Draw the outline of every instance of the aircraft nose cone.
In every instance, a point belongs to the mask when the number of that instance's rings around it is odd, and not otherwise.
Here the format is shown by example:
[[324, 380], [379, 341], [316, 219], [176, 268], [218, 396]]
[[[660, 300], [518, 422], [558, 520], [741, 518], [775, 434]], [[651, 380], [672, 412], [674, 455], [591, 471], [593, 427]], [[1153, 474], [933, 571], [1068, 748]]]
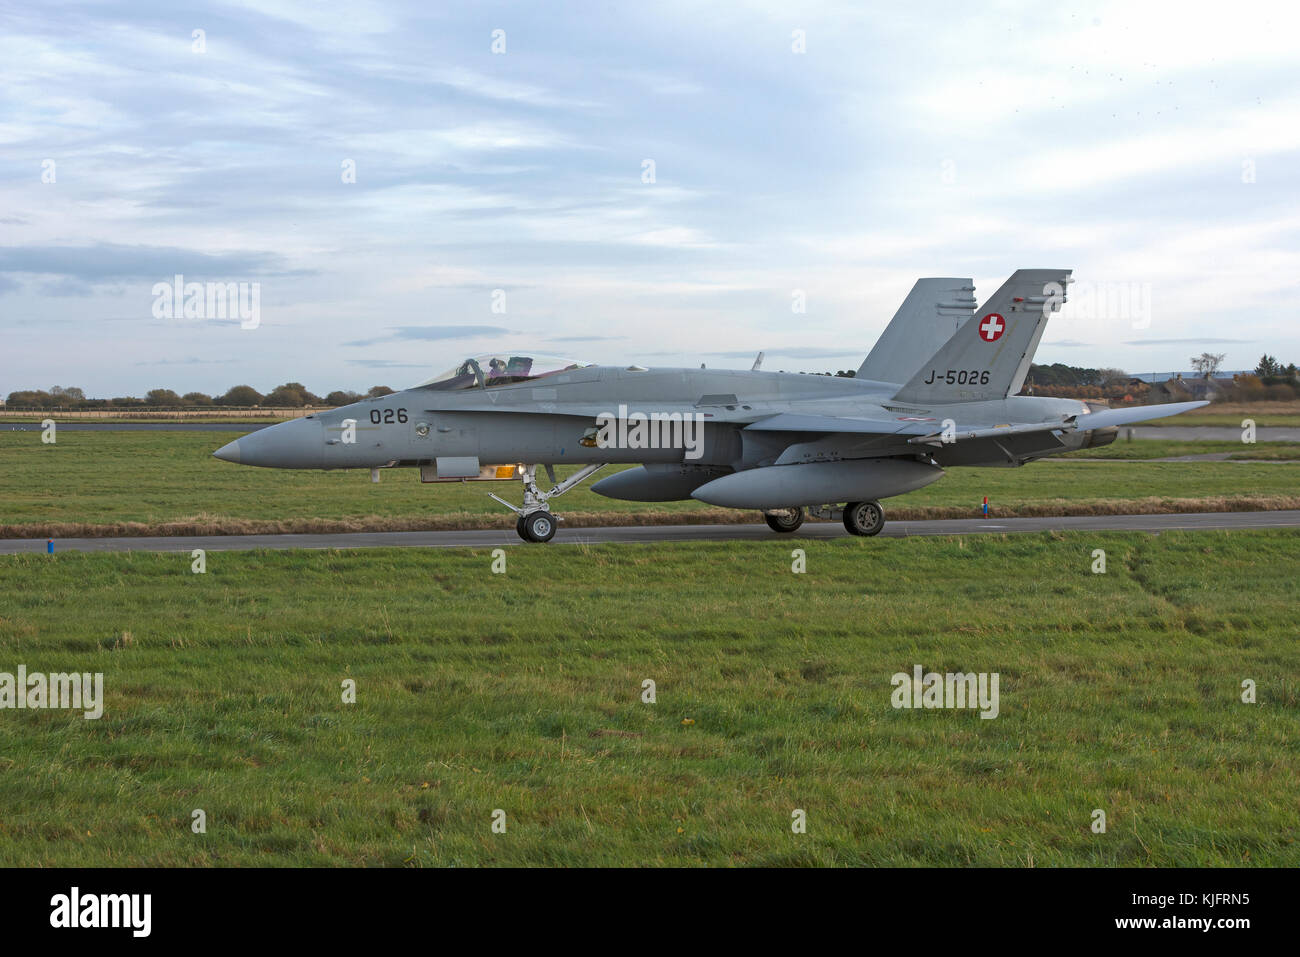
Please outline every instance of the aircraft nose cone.
[[324, 437], [320, 419], [299, 418], [255, 430], [244, 435], [213, 453], [215, 457], [242, 465], [278, 468], [323, 468]]

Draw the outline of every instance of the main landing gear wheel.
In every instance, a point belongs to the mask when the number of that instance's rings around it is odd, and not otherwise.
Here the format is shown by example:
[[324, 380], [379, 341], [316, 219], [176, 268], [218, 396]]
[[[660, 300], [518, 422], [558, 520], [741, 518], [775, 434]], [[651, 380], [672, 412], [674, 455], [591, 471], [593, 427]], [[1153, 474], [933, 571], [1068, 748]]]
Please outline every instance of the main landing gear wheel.
[[852, 534], [862, 536], [873, 536], [879, 533], [885, 524], [885, 518], [883, 510], [879, 503], [875, 501], [846, 504], [843, 513], [843, 522], [846, 530]]
[[523, 540], [539, 543], [543, 543], [552, 539], [556, 532], [556, 521], [550, 513], [545, 511], [535, 511], [521, 518], [518, 523], [518, 530]]
[[765, 512], [764, 517], [767, 524], [774, 531], [780, 533], [790, 533], [795, 531], [802, 525], [805, 516], [804, 508], [796, 508], [782, 509]]

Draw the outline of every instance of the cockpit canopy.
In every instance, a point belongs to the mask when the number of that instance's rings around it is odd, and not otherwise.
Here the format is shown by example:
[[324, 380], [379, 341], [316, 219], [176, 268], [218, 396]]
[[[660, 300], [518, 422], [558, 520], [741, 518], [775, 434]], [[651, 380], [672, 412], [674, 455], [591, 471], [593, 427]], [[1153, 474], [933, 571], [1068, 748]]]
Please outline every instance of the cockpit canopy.
[[568, 371], [589, 367], [593, 364], [552, 356], [482, 355], [465, 359], [455, 367], [418, 384], [415, 388], [428, 388], [440, 391], [448, 391], [475, 388], [481, 383], [487, 388], [524, 382]]

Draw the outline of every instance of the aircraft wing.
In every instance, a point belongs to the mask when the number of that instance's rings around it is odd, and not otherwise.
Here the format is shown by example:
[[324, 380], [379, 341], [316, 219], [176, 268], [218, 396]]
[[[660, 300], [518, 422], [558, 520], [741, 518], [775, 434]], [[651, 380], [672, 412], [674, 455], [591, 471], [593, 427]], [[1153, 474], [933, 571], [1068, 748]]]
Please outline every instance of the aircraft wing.
[[1207, 405], [1209, 401], [1191, 401], [1155, 406], [1147, 406], [1132, 408], [1109, 409], [1072, 417], [1078, 428], [1087, 430], [1111, 427], [1175, 415]]
[[746, 430], [768, 431], [842, 433], [924, 436], [934, 432], [934, 424], [940, 420], [919, 421], [895, 419], [880, 419], [789, 413], [780, 413], [746, 426]]
[[[746, 426], [746, 430], [836, 434], [890, 435], [907, 436], [910, 444], [931, 444], [943, 441], [936, 417], [926, 420], [873, 418], [781, 413]], [[981, 424], [957, 424], [948, 442], [1039, 432], [1067, 432], [1095, 430], [1174, 415], [1207, 405], [1206, 400], [1154, 406], [1110, 410], [1070, 416], [1055, 421], [1003, 424], [992, 426]]]
[[[1087, 431], [1171, 416], [1207, 405], [1209, 401], [1195, 401], [1124, 409], [1109, 409], [1087, 414], [1070, 415], [1058, 422], [1021, 423], [972, 428], [959, 426], [947, 441], [951, 442], [1027, 433], [1060, 431], [1064, 432]], [[941, 433], [931, 430], [928, 434], [908, 439], [909, 444], [945, 444]]]

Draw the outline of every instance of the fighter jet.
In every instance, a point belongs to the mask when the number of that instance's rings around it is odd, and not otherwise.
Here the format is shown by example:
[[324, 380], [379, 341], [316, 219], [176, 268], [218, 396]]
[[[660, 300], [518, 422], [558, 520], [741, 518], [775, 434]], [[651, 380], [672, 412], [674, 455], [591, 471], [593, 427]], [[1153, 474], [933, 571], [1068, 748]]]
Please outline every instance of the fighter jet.
[[[220, 459], [247, 465], [305, 469], [360, 469], [417, 468], [424, 482], [518, 480], [523, 486], [519, 505], [488, 493], [517, 516], [517, 532], [526, 542], [549, 542], [558, 526], [548, 503], [607, 465], [634, 465], [593, 484], [593, 491], [615, 499], [654, 502], [696, 499], [717, 506], [760, 511], [774, 532], [793, 533], [808, 516], [841, 521], [851, 535], [875, 536], [886, 523], [880, 500], [927, 486], [952, 466], [1020, 466], [1041, 457], [1111, 443], [1121, 425], [1176, 414], [1207, 404], [1197, 401], [1117, 410], [1079, 400], [1018, 395], [1048, 320], [1064, 303], [1070, 269], [1019, 269], [977, 311], [970, 279], [920, 279], [854, 378], [764, 371], [732, 370], [603, 366], [536, 355], [507, 354], [469, 358], [410, 389], [289, 421], [244, 436], [213, 453]], [[554, 466], [579, 466], [559, 482]], [[540, 467], [550, 480], [546, 491], [537, 482]]]

